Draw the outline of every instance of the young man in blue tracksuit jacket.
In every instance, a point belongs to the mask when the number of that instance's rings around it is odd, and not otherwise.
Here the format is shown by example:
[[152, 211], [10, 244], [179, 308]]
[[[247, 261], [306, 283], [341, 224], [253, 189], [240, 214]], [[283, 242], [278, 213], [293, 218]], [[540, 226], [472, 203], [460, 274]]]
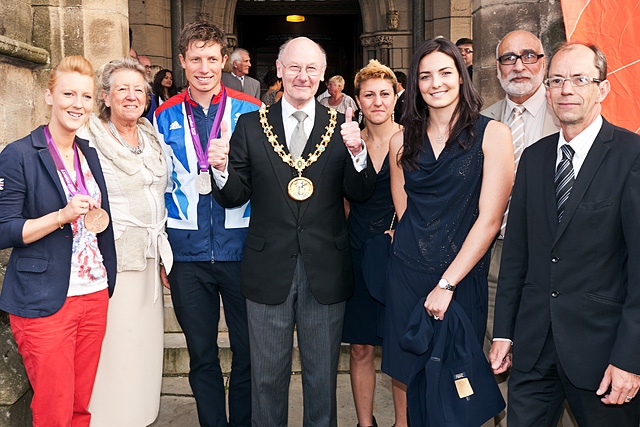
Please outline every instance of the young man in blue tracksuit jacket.
[[[216, 203], [210, 190], [211, 181], [206, 160], [208, 140], [220, 138], [220, 122], [226, 123], [228, 131], [232, 133], [241, 114], [259, 109], [261, 102], [252, 97], [223, 86], [220, 79], [226, 58], [226, 37], [218, 27], [210, 23], [196, 22], [185, 26], [179, 39], [180, 60], [189, 84], [185, 91], [169, 99], [156, 110], [154, 123], [168, 160], [169, 178], [165, 199], [168, 212], [167, 231], [174, 255], [174, 265], [168, 278], [175, 314], [186, 337], [190, 360], [189, 380], [196, 402], [200, 426], [251, 426], [251, 384], [249, 342], [245, 300], [240, 291], [240, 267], [250, 210], [249, 204], [233, 209], [225, 209]], [[223, 302], [233, 357], [229, 385], [229, 413], [228, 422], [225, 406], [225, 390], [218, 356], [217, 335], [220, 312], [220, 296]]]

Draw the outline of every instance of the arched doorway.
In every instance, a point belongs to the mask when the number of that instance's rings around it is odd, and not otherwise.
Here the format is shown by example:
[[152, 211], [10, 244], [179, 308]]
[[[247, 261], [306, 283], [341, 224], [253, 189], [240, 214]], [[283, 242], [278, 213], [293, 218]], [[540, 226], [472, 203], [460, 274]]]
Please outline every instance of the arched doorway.
[[[359, 37], [362, 32], [362, 21], [360, 17], [360, 8], [357, 0], [324, 1], [314, 0], [301, 2], [283, 1], [238, 0], [236, 6], [234, 32], [237, 36], [238, 46], [249, 50], [252, 60], [251, 75], [260, 81], [268, 70], [274, 68], [279, 48], [286, 39], [299, 36], [306, 36], [321, 44], [327, 53], [327, 64], [326, 79], [338, 73], [346, 79], [345, 92], [353, 95], [353, 77], [362, 64], [362, 56]], [[286, 17], [293, 14], [305, 16], [303, 22], [287, 22]], [[319, 91], [325, 91], [325, 86], [321, 85]]]

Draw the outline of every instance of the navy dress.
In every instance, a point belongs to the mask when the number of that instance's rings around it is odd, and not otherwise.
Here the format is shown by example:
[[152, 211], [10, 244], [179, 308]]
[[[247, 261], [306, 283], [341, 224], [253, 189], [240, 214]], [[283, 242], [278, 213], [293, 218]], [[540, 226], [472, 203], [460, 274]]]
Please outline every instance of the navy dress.
[[[395, 211], [391, 196], [389, 163], [388, 156], [384, 159], [381, 169], [378, 173], [375, 191], [371, 198], [363, 203], [351, 202], [350, 207], [350, 212], [347, 224], [350, 237], [354, 270], [354, 294], [347, 302], [346, 307], [342, 341], [354, 344], [382, 345], [382, 320], [385, 308], [379, 302], [372, 298], [365, 284], [361, 265], [362, 261], [363, 247], [366, 241], [375, 236], [383, 233], [390, 228], [391, 222]], [[387, 263], [387, 258], [379, 260]]]
[[[483, 160], [482, 142], [486, 126], [490, 119], [480, 116], [475, 125], [475, 138], [465, 150], [457, 143], [444, 148], [437, 160], [426, 135], [423, 152], [419, 155], [418, 169], [404, 172], [407, 208], [396, 228], [388, 267], [387, 280], [382, 370], [396, 380], [407, 384], [416, 356], [401, 349], [398, 343], [406, 329], [410, 313], [418, 301], [430, 293], [458, 253], [467, 235], [478, 217], [478, 208], [482, 177]], [[453, 295], [469, 317], [481, 344], [484, 336], [487, 314], [487, 279], [490, 251], [488, 251], [460, 283]]]

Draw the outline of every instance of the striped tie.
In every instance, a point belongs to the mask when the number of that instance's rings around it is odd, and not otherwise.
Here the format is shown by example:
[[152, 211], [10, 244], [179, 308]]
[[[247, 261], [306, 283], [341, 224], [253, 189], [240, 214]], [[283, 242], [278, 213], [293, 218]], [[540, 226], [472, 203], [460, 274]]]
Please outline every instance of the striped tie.
[[[522, 115], [524, 113], [525, 109], [524, 105], [516, 104], [513, 109], [508, 122], [511, 129], [512, 136], [512, 140], [514, 147], [514, 166], [516, 171], [523, 151], [525, 147], [524, 144], [524, 121]], [[505, 230], [509, 211], [510, 199], [509, 197], [509, 202], [503, 216], [500, 232], [500, 236], [504, 237]]]
[[560, 147], [563, 154], [562, 159], [558, 165], [554, 180], [556, 189], [555, 192], [558, 217], [558, 224], [562, 221], [563, 214], [575, 179], [574, 175], [574, 171], [572, 163], [572, 159], [575, 151], [567, 144], [565, 144]]

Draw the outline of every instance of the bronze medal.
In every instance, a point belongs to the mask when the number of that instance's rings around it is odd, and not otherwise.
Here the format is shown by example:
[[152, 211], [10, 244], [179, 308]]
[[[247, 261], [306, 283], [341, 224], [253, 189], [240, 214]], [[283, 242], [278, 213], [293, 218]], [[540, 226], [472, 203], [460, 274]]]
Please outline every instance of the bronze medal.
[[307, 199], [312, 195], [314, 190], [312, 181], [305, 177], [298, 176], [294, 178], [289, 182], [288, 187], [288, 193], [290, 197], [297, 201], [303, 201]]
[[211, 193], [212, 189], [211, 178], [209, 172], [204, 172], [200, 171], [196, 178], [195, 184], [196, 188], [199, 194], [204, 195]]
[[85, 228], [89, 231], [97, 234], [103, 232], [108, 226], [110, 221], [108, 213], [104, 209], [100, 208], [95, 208], [86, 213], [84, 217], [84, 224]]

